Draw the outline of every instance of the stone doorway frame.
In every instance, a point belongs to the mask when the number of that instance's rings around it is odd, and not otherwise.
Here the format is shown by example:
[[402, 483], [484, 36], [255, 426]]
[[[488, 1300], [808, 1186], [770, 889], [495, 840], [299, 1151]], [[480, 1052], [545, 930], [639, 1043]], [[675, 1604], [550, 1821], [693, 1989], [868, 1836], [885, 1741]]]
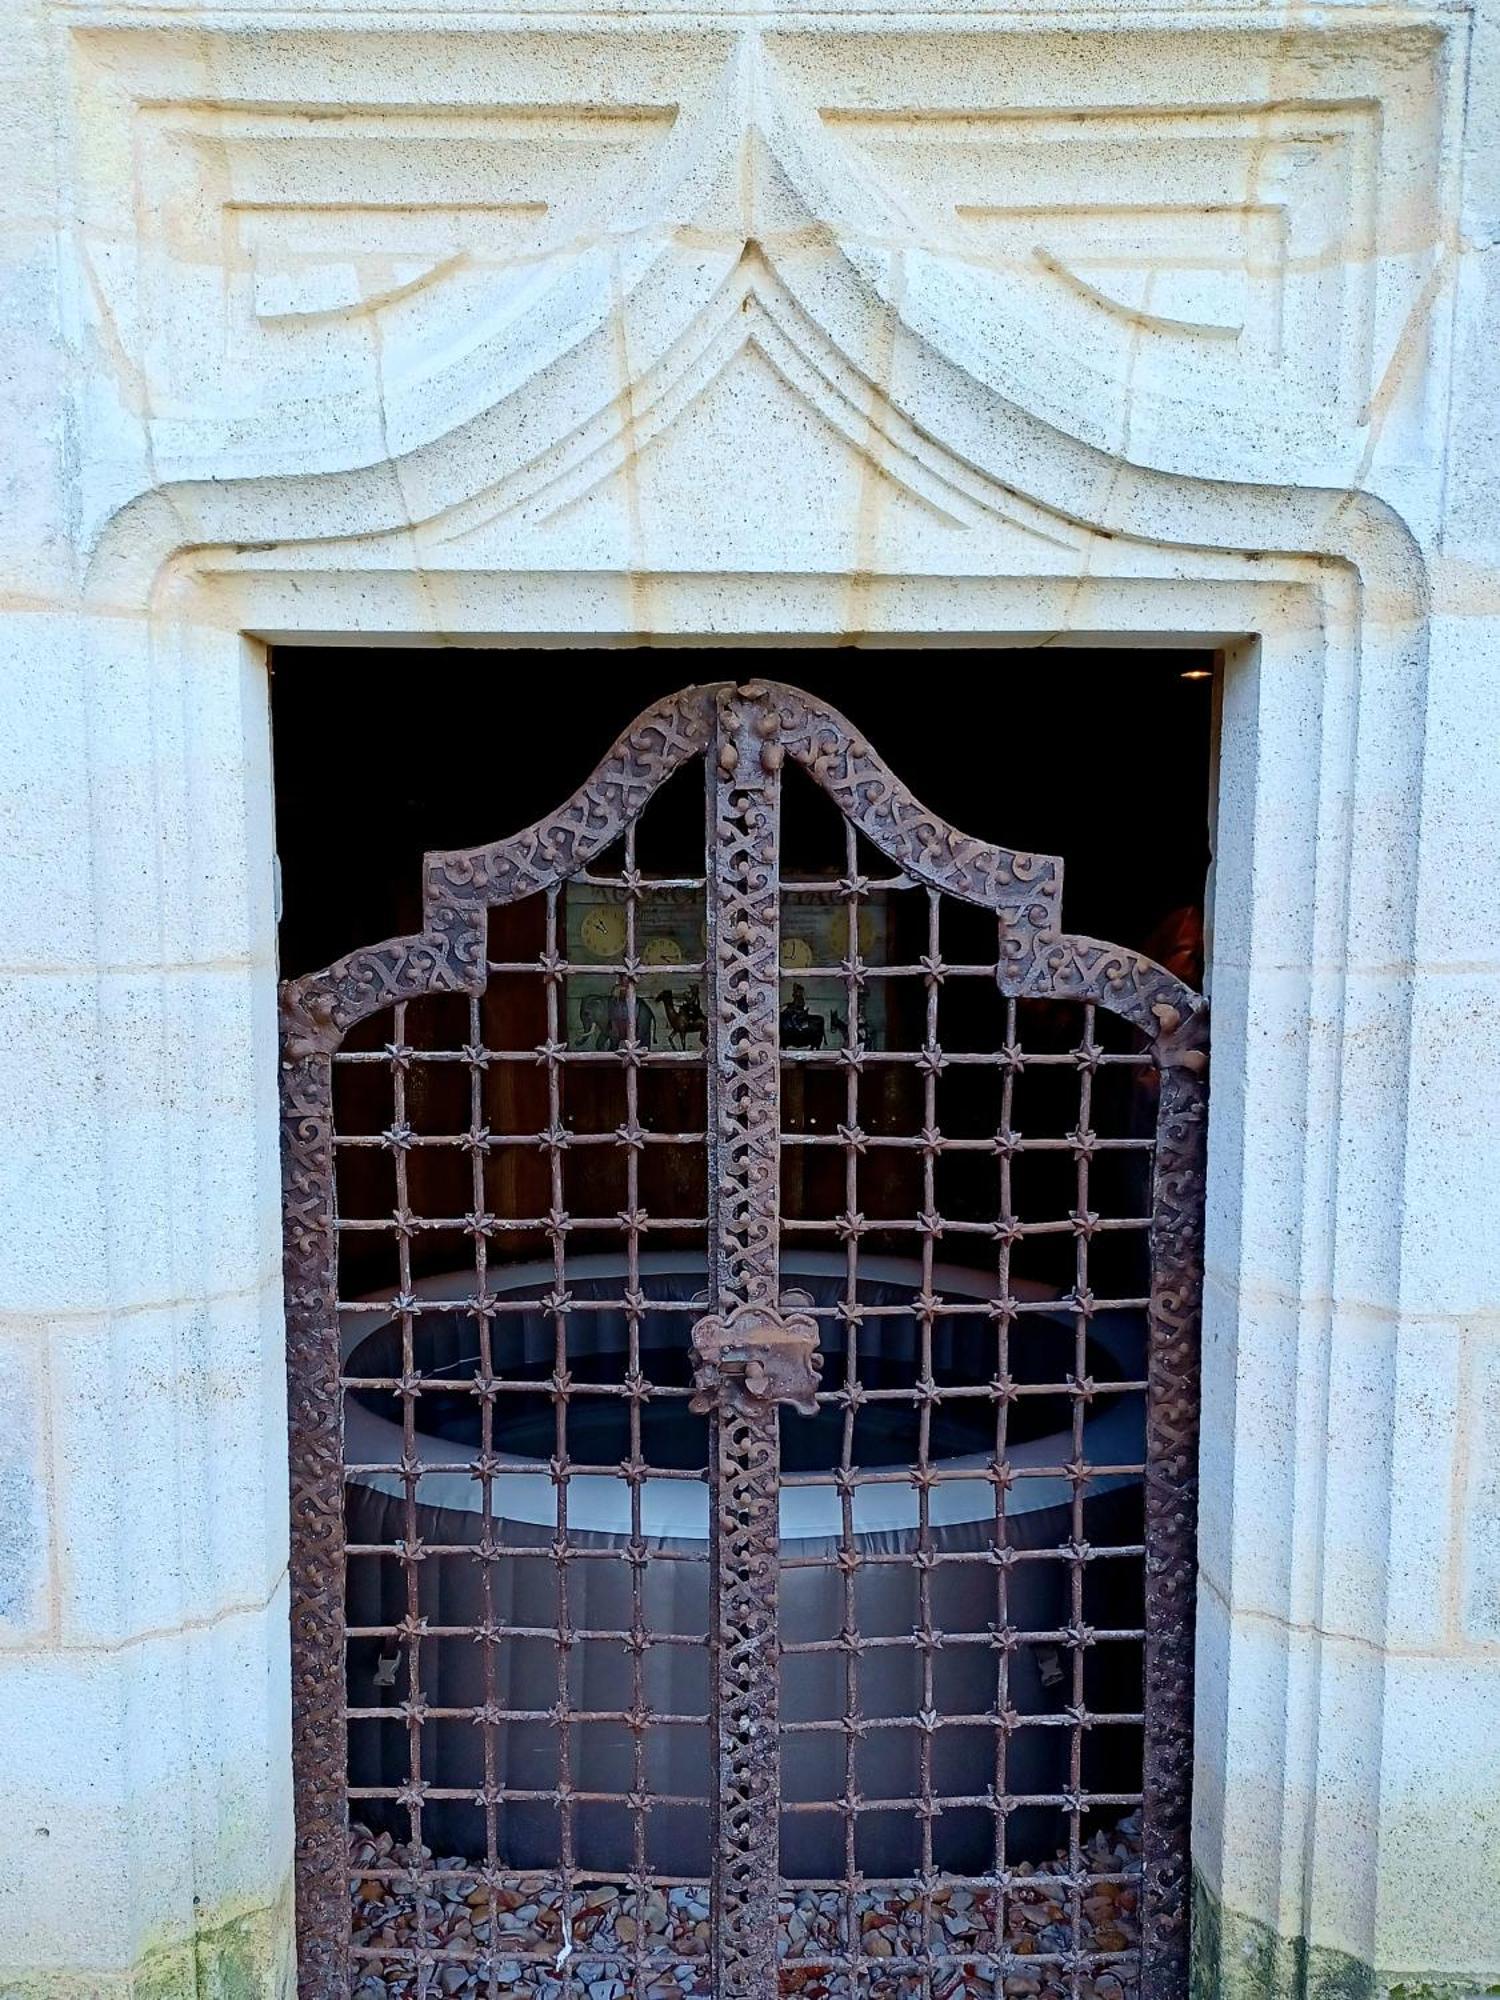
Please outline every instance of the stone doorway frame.
[[[1493, 1805], [1472, 1755], [1500, 1670], [1493, 1155], [1478, 1108], [1500, 1088], [1495, 995], [1493, 402], [1496, 41], [1491, 0], [1111, 0], [832, 0], [824, 7], [493, 5], [486, 0], [22, 0], [9, 46], [27, 78], [6, 128], [17, 434], [4, 642], [12, 805], [4, 1030], [16, 1108], [0, 1391], [20, 1476], [0, 1595], [15, 1841], [4, 1901], [3, 1972], [55, 2000], [291, 1988], [286, 1449], [275, 1090], [275, 908], [265, 643], [934, 644], [968, 700], [1006, 643], [1211, 643], [1225, 648], [1214, 984], [1217, 1091], [1210, 1151], [1196, 1797], [1202, 1994], [1473, 1994], [1500, 1968]], [[411, 247], [357, 221], [404, 116], [481, 139], [506, 112], [642, 110], [656, 133], [683, 107], [700, 139], [690, 200], [622, 220], [589, 170], [573, 176], [590, 277], [565, 300], [599, 309], [593, 382], [634, 421], [637, 386], [729, 262], [745, 283], [716, 324], [781, 338], [796, 283], [843, 333], [844, 387], [819, 401], [817, 339], [798, 391], [878, 480], [934, 439], [987, 489], [989, 518], [1049, 510], [1050, 551], [949, 536], [955, 576], [884, 558], [880, 535], [756, 537], [694, 559], [691, 520], [562, 576], [543, 542], [444, 552], [436, 516], [468, 533], [505, 451], [568, 410], [543, 379], [575, 318], [512, 314], [505, 290], [469, 293], [471, 342], [435, 286], [404, 358], [367, 342], [362, 381], [325, 366], [328, 334], [362, 340], [368, 296], [338, 267]], [[953, 214], [906, 180], [826, 165], [872, 110], [897, 138], [948, 133], [967, 107], [1071, 140], [1079, 108], [1119, 118], [1174, 197], [1205, 133], [1228, 148], [1231, 194], [1287, 191], [1334, 296], [1306, 283], [1277, 357], [1263, 310], [1248, 355], [1211, 322], [1187, 330], [1213, 386], [1137, 363], [1159, 333], [1116, 310], [1101, 342], [1035, 310], [1036, 289], [985, 302], [953, 262]], [[332, 238], [280, 237], [258, 286], [259, 223], [230, 224], [279, 190], [260, 140], [333, 132], [353, 105]], [[793, 116], [776, 78], [821, 64], [835, 82]]]
[[[1268, 545], [1326, 524], [1331, 548], [1255, 555], [1114, 539], [1116, 574], [1003, 577], [870, 580], [863, 589], [863, 645], [931, 645], [968, 684], [1019, 645], [1218, 647], [1224, 659], [1210, 947], [1216, 1045], [1207, 1209], [1194, 1844], [1200, 1952], [1219, 1949], [1221, 1893], [1271, 1936], [1339, 1929], [1356, 1947], [1376, 1872], [1378, 1813], [1351, 1735], [1379, 1698], [1379, 1637], [1366, 1604], [1325, 1608], [1325, 1538], [1364, 1539], [1367, 1565], [1384, 1560], [1391, 1493], [1374, 1491], [1357, 1440], [1324, 1437], [1329, 1382], [1364, 1334], [1343, 1326], [1332, 1303], [1351, 1268], [1395, 1310], [1400, 1262], [1384, 1220], [1400, 1212], [1404, 1162], [1362, 1107], [1382, 1098], [1392, 1045], [1369, 1051], [1371, 1005], [1398, 1043], [1409, 1024], [1368, 991], [1362, 967], [1411, 959], [1411, 895], [1394, 896], [1379, 853], [1415, 860], [1424, 647], [1417, 572], [1404, 529], [1376, 506], [1330, 507], [1330, 495], [1244, 493]], [[125, 583], [145, 672], [183, 690], [205, 677], [240, 687], [245, 736], [236, 753], [253, 786], [270, 783], [263, 665], [272, 645], [640, 645], [636, 579], [555, 574], [450, 576], [331, 563], [349, 544], [272, 541], [261, 493], [245, 492], [234, 543], [151, 551], [117, 540], [95, 580], [118, 607]], [[652, 577], [652, 643], [755, 648], [847, 644], [848, 582], [838, 576]], [[257, 893], [260, 930], [249, 1032], [256, 1047], [261, 1219], [279, 1217], [274, 1100], [274, 934], [270, 896]], [[250, 806], [249, 875], [263, 893], [272, 869], [268, 798]], [[1234, 496], [1170, 480], [1173, 502], [1203, 501], [1227, 528]], [[276, 1755], [269, 1798], [278, 1816], [289, 1809], [290, 1759]], [[117, 649], [122, 626], [111, 616], [93, 626], [91, 644]], [[1315, 1628], [1333, 1616], [1355, 1636], [1327, 1647]], [[1337, 1484], [1364, 1490], [1365, 1512], [1330, 1498]], [[1394, 1357], [1378, 1389], [1395, 1409]], [[273, 1623], [272, 1673], [284, 1671]]]
[[[151, 1922], [189, 1939], [250, 1913], [273, 1954], [290, 1946], [289, 1903], [268, 1910], [267, 1882], [289, 1883], [284, 1370], [275, 1089], [275, 918], [266, 645], [933, 646], [972, 695], [1007, 646], [1207, 646], [1224, 652], [1211, 965], [1216, 1048], [1207, 1209], [1194, 1844], [1206, 1986], [1275, 1985], [1311, 1939], [1364, 1980], [1390, 1964], [1400, 1861], [1381, 1858], [1409, 1819], [1380, 1766], [1383, 1736], [1416, 1682], [1388, 1680], [1396, 1643], [1442, 1650], [1452, 1630], [1440, 1577], [1393, 1563], [1398, 1507], [1445, 1531], [1397, 1442], [1421, 1430], [1406, 1339], [1452, 1291], [1428, 1231], [1434, 1146], [1414, 1133], [1407, 1094], [1442, 1020], [1417, 984], [1421, 821], [1428, 684], [1427, 576], [1413, 536], [1389, 506], [1362, 493], [1361, 433], [1306, 454], [1276, 445], [1279, 485], [1141, 470], [1130, 454], [1214, 462], [1208, 428], [1116, 430], [1096, 410], [1045, 411], [1042, 373], [1000, 375], [966, 342], [962, 294], [906, 295], [875, 259], [845, 258], [826, 288], [798, 255], [806, 241], [874, 240], [853, 188], [801, 175], [804, 233], [738, 248], [729, 319], [843, 372], [871, 464], [895, 447], [972, 483], [1007, 530], [945, 572], [881, 561], [879, 538], [819, 557], [752, 529], [712, 568], [642, 549], [616, 564], [560, 570], [485, 536], [486, 486], [522, 452], [514, 403], [544, 429], [573, 393], [555, 353], [532, 355], [538, 386], [456, 377], [427, 388], [379, 450], [294, 437], [288, 460], [235, 427], [146, 425], [139, 462], [112, 431], [114, 379], [93, 363], [78, 427], [104, 410], [76, 503], [89, 575], [75, 634], [92, 772], [110, 769], [110, 729], [152, 730], [139, 825], [85, 827], [94, 916], [78, 961], [169, 967], [159, 994], [100, 1032], [171, 1049], [165, 1196], [160, 1157], [132, 1140], [133, 1103], [103, 1099], [105, 1142], [144, 1171], [105, 1179], [106, 1215], [68, 1209], [53, 1259], [102, 1233], [101, 1276], [72, 1277], [68, 1292], [128, 1321], [139, 1297], [195, 1301], [245, 1365], [233, 1424], [220, 1420], [213, 1377], [184, 1365], [162, 1396], [180, 1445], [160, 1518], [191, 1553], [182, 1583], [158, 1591], [129, 1495], [160, 1474], [155, 1433], [110, 1435], [105, 1460], [121, 1512], [94, 1541], [111, 1576], [141, 1575], [144, 1624], [171, 1636], [170, 1669], [198, 1676], [180, 1713], [164, 1709], [150, 1795], [175, 1831], [157, 1860]], [[69, 29], [91, 129], [125, 147], [147, 102], [225, 109], [262, 98], [266, 82], [217, 19], [164, 28], [170, 62], [128, 8]], [[1379, 52], [1395, 34], [1435, 66], [1434, 102], [1453, 103], [1459, 16], [1339, 9], [1341, 46]], [[770, 103], [764, 69], [747, 57], [729, 77], [722, 128], [746, 133], [745, 157], [806, 165], [805, 131]], [[116, 215], [104, 139], [80, 168], [88, 227], [134, 244], [146, 220]], [[598, 375], [627, 413], [652, 354], [619, 359], [614, 325]], [[1279, 24], [1280, 53], [1301, 88], [1325, 31]], [[656, 268], [637, 278], [645, 329], [681, 306]], [[123, 1781], [109, 1812], [124, 1824], [147, 1816], [145, 1782]], [[224, 1492], [235, 1495], [235, 1531], [200, 1531]], [[1192, 48], [1219, 47], [1203, 15], [1188, 28]], [[1132, 9], [1134, 30], [1181, 32]], [[121, 1375], [137, 1351], [118, 1334]]]

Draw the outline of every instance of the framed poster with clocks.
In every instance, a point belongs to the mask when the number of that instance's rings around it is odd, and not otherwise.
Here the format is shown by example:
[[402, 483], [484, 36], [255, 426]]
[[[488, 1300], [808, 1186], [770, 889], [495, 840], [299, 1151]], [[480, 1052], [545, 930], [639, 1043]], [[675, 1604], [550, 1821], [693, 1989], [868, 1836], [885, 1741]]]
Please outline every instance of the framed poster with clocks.
[[[667, 887], [642, 893], [636, 901], [635, 949], [641, 968], [635, 983], [636, 1040], [647, 1048], [701, 1048], [706, 1028], [703, 1007], [704, 905], [702, 889]], [[571, 1049], [614, 1050], [629, 1037], [630, 1002], [624, 973], [629, 929], [626, 890], [607, 883], [575, 881], [566, 885], [564, 915], [564, 948], [569, 967], [566, 982], [567, 1043]]]
[[[706, 1027], [703, 1010], [704, 906], [701, 890], [666, 887], [641, 894], [636, 903], [636, 954], [641, 966], [635, 984], [636, 1039], [646, 1048], [683, 1049], [702, 1046]], [[850, 1043], [850, 983], [843, 970], [849, 951], [850, 906], [832, 886], [827, 895], [803, 890], [783, 896], [781, 907], [781, 1040], [786, 1050], [842, 1049]], [[625, 889], [605, 882], [575, 881], [566, 886], [564, 914], [567, 1044], [577, 1050], [614, 1050], [628, 1038], [630, 1004], [624, 969], [629, 932]], [[879, 890], [861, 901], [857, 916], [858, 959], [873, 966], [886, 962], [889, 909]], [[856, 1033], [868, 1050], [885, 1047], [887, 997], [883, 980], [870, 980], [861, 989]]]

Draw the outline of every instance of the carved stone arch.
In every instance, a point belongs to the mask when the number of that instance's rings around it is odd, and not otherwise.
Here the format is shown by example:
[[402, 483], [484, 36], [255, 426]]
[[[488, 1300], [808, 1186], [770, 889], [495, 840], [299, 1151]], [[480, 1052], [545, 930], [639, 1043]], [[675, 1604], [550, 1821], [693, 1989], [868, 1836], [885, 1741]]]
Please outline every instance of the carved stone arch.
[[[138, 608], [197, 574], [253, 566], [274, 570], [361, 567], [419, 576], [464, 562], [480, 570], [498, 559], [493, 549], [445, 546], [592, 452], [637, 448], [635, 428], [732, 320], [744, 330], [716, 359], [722, 373], [763, 323], [834, 400], [816, 418], [838, 427], [837, 409], [855, 410], [868, 435], [862, 446], [887, 475], [892, 452], [926, 458], [928, 474], [1036, 542], [1038, 574], [1085, 576], [1111, 547], [1132, 550], [1166, 576], [1181, 553], [1205, 558], [1216, 572], [1250, 577], [1266, 557], [1330, 562], [1348, 569], [1385, 623], [1406, 624], [1420, 612], [1426, 586], [1413, 535], [1389, 506], [1361, 490], [1214, 480], [1158, 469], [1060, 426], [1024, 403], [975, 347], [957, 296], [903, 287], [892, 260], [928, 256], [916, 243], [874, 253], [808, 209], [803, 218], [826, 254], [808, 255], [806, 240], [749, 239], [693, 268], [659, 255], [644, 264], [612, 321], [597, 300], [568, 342], [548, 334], [528, 360], [495, 383], [492, 402], [437, 434], [363, 466], [167, 481], [119, 507], [102, 529], [88, 563], [88, 596], [101, 607]], [[518, 545], [522, 563], [545, 564], [546, 540]], [[1007, 555], [976, 550], [974, 574], [992, 573]], [[650, 568], [671, 570], [671, 548], [653, 550]]]
[[[1119, 543], [1169, 563], [1176, 550], [1218, 559], [1216, 573], [1252, 579], [1267, 556], [1330, 562], [1351, 572], [1365, 601], [1389, 627], [1413, 627], [1428, 595], [1425, 567], [1410, 530], [1389, 505], [1363, 492], [1211, 482], [1134, 466], [1038, 423], [1025, 412], [983, 397], [986, 457], [1002, 439], [1011, 445], [1007, 460], [1026, 467], [1026, 485], [1012, 469], [1005, 480], [977, 467], [1007, 509], [1017, 495], [1094, 542]], [[357, 568], [420, 576], [431, 567], [418, 543], [422, 524], [402, 520], [396, 463], [351, 472], [286, 478], [188, 482], [139, 495], [112, 516], [87, 566], [87, 596], [98, 609], [137, 610], [178, 603], [200, 577], [252, 569], [269, 572]], [[975, 441], [964, 437], [954, 462], [973, 468]], [[1078, 563], [1060, 555], [1052, 574], [1079, 575]], [[963, 404], [974, 404], [976, 384], [960, 379]], [[453, 507], [482, 503], [482, 493], [458, 496]], [[928, 435], [937, 413], [917, 407]], [[364, 525], [346, 528], [352, 513]], [[446, 439], [429, 450], [441, 457]]]
[[[1320, 467], [1318, 483], [1224, 481], [1165, 467], [1213, 462], [1212, 431], [1239, 421], [1226, 406], [1163, 400], [1138, 444], [1127, 420], [1092, 407], [1085, 373], [1039, 329], [1039, 364], [1020, 366], [1021, 333], [998, 286], [967, 255], [960, 217], [878, 163], [843, 114], [830, 113], [789, 43], [757, 24], [729, 32], [680, 102], [657, 90], [656, 136], [633, 172], [600, 180], [593, 212], [582, 196], [519, 264], [498, 263], [476, 293], [462, 338], [418, 345], [378, 375], [380, 424], [309, 440], [295, 398], [258, 426], [230, 395], [225, 409], [145, 416], [156, 486], [116, 508], [93, 534], [88, 591], [97, 603], [140, 606], [166, 567], [229, 567], [250, 550], [275, 567], [338, 567], [342, 559], [415, 576], [452, 565], [451, 530], [591, 455], [637, 457], [644, 411], [668, 418], [673, 386], [697, 395], [693, 369], [737, 366], [747, 343], [724, 339], [725, 321], [765, 325], [807, 376], [798, 386], [820, 430], [868, 431], [844, 441], [888, 478], [913, 452], [929, 473], [1015, 526], [1040, 574], [1085, 575], [1114, 542], [1167, 569], [1185, 551], [1237, 564], [1281, 555], [1345, 564], [1397, 622], [1419, 608], [1423, 579], [1413, 540], [1393, 511], [1363, 492], [1354, 430], [1318, 459], [1276, 449], [1238, 452], [1239, 466]], [[520, 536], [511, 512], [491, 544], [465, 544], [472, 566], [539, 568], [552, 562], [548, 535]], [[602, 562], [602, 568], [674, 569], [671, 532]], [[994, 574], [1014, 553], [1003, 541], [951, 557], [970, 574]], [[765, 525], [725, 563], [731, 572], [774, 546]], [[845, 566], [877, 569], [886, 555], [861, 543]]]

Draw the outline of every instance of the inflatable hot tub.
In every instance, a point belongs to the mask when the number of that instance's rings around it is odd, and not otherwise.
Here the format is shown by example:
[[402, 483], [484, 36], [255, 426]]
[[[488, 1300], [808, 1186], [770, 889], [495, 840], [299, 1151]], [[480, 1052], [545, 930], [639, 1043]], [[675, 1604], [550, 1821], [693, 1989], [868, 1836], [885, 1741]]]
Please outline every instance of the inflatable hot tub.
[[[422, 1777], [444, 1790], [483, 1784], [488, 1734], [495, 1783], [514, 1793], [550, 1794], [562, 1775], [556, 1710], [565, 1684], [571, 1710], [612, 1718], [633, 1706], [632, 1490], [624, 1475], [601, 1470], [568, 1475], [566, 1629], [616, 1637], [558, 1643], [556, 1404], [548, 1390], [556, 1342], [551, 1262], [490, 1271], [491, 1290], [523, 1307], [492, 1322], [495, 1373], [539, 1388], [495, 1397], [488, 1562], [462, 1552], [487, 1537], [481, 1484], [462, 1463], [481, 1448], [476, 1322], [458, 1306], [422, 1309], [413, 1320], [419, 1481], [414, 1530], [426, 1547], [460, 1551], [416, 1564], [422, 1614], [438, 1634], [422, 1641], [421, 1698], [434, 1710], [498, 1708], [520, 1718], [481, 1727], [462, 1715], [424, 1722]], [[1073, 1698], [1066, 1643], [993, 1646], [990, 1633], [1053, 1634], [1072, 1621], [1070, 1565], [1036, 1558], [997, 1566], [996, 1484], [988, 1478], [948, 1478], [929, 1487], [926, 1536], [932, 1626], [952, 1640], [933, 1655], [933, 1701], [943, 1715], [984, 1718], [1003, 1705], [1038, 1722], [1011, 1732], [1003, 1772], [1010, 1798], [1055, 1794], [1068, 1785], [1069, 1731], [1049, 1724]], [[641, 1458], [654, 1471], [639, 1482], [642, 1624], [658, 1636], [641, 1657], [641, 1694], [653, 1714], [706, 1718], [708, 1701], [707, 1426], [677, 1393], [641, 1403]], [[830, 1401], [813, 1418], [782, 1412], [780, 1635], [786, 1647], [837, 1639], [846, 1622], [843, 1499], [831, 1476], [844, 1453], [845, 1409]], [[1100, 1313], [1090, 1322], [1084, 1460], [1099, 1467], [1082, 1500], [1084, 1538], [1095, 1547], [1138, 1542], [1145, 1413], [1141, 1380], [1144, 1336], [1138, 1317]], [[852, 1489], [853, 1611], [861, 1639], [907, 1641], [921, 1620], [919, 1567], [897, 1558], [922, 1548], [917, 1487], [888, 1477]], [[1065, 1397], [1021, 1395], [1008, 1405], [1003, 1544], [1024, 1556], [1072, 1541], [1074, 1444]], [[788, 1734], [784, 1754], [783, 1873], [804, 1880], [842, 1874], [846, 1736], [838, 1728]], [[349, 1544], [403, 1545], [409, 1533], [406, 1494], [395, 1464], [403, 1454], [400, 1403], [392, 1388], [350, 1388], [344, 1402]], [[918, 1868], [919, 1731], [875, 1726], [857, 1744], [855, 1783], [863, 1800], [892, 1807], [860, 1814], [858, 1864], [869, 1876], [903, 1875]], [[910, 1389], [922, 1349], [916, 1263], [861, 1260], [858, 1377], [864, 1388]], [[704, 1266], [683, 1252], [641, 1253], [640, 1369], [650, 1383], [685, 1391], [690, 1379], [689, 1333], [705, 1288]], [[1074, 1370], [1074, 1320], [1039, 1288], [1012, 1288], [1035, 1308], [1011, 1323], [1009, 1366], [1017, 1384], [1063, 1382]], [[856, 1662], [858, 1710], [866, 1721], [913, 1716], [924, 1707], [924, 1652], [911, 1644], [874, 1644]], [[650, 1795], [705, 1801], [711, 1768], [706, 1720], [649, 1727], [644, 1771]], [[927, 1458], [942, 1473], [981, 1472], [994, 1457], [995, 1403], [956, 1396], [933, 1405]], [[844, 1652], [790, 1650], [782, 1659], [782, 1722], [838, 1721], [847, 1708]], [[568, 1779], [579, 1793], [626, 1793], [634, 1787], [634, 1747], [623, 1720], [571, 1724]], [[935, 1320], [930, 1362], [937, 1385], [987, 1385], [996, 1373], [996, 1323], [983, 1311]], [[623, 1396], [570, 1394], [566, 1419], [569, 1462], [609, 1468], [629, 1452], [629, 1403]], [[936, 1731], [931, 1782], [935, 1795], [982, 1795], [994, 1780], [997, 1731], [981, 1722]], [[617, 1307], [569, 1314], [568, 1365], [575, 1384], [622, 1382], [629, 1345], [626, 1315]], [[851, 1460], [863, 1471], [898, 1471], [916, 1457], [917, 1413], [901, 1396], [858, 1407]], [[677, 1804], [648, 1813], [647, 1867], [666, 1876], [706, 1873], [708, 1806]], [[348, 1625], [392, 1626], [407, 1614], [407, 1576], [398, 1556], [353, 1556], [348, 1567]], [[589, 1870], [628, 1869], [633, 1853], [632, 1811], [607, 1799], [573, 1807], [575, 1864]], [[351, 1785], [397, 1787], [411, 1777], [409, 1732], [397, 1717], [351, 1725]], [[558, 1807], [539, 1795], [500, 1807], [502, 1856], [516, 1869], [558, 1865]], [[406, 1697], [406, 1662], [393, 1639], [351, 1638], [348, 1667], [351, 1707], [394, 1706]], [[366, 1310], [345, 1313], [341, 1337], [346, 1376], [375, 1382], [400, 1372], [401, 1324]], [[993, 1815], [959, 1808], [933, 1822], [936, 1865], [962, 1872], [991, 1865]], [[1090, 1565], [1088, 1623], [1138, 1624], [1139, 1565], [1125, 1560]], [[783, 1283], [829, 1308], [846, 1296], [842, 1255], [794, 1251], [783, 1255]], [[441, 1853], [473, 1850], [477, 1810], [458, 1801], [426, 1803], [423, 1840]], [[568, 1261], [568, 1291], [578, 1301], [619, 1299], [624, 1260], [585, 1255]], [[1056, 1815], [1022, 1805], [1009, 1816], [1008, 1856], [1055, 1846]], [[939, 1264], [933, 1290], [950, 1305], [989, 1298], [984, 1274]], [[843, 1323], [820, 1319], [827, 1392], [844, 1381]], [[419, 1300], [462, 1300], [473, 1275], [454, 1272], [420, 1282]], [[515, 1635], [494, 1648], [441, 1631], [489, 1619]], [[356, 1816], [380, 1822], [379, 1804], [355, 1801]], [[1107, 1707], [1135, 1708], [1135, 1689]]]

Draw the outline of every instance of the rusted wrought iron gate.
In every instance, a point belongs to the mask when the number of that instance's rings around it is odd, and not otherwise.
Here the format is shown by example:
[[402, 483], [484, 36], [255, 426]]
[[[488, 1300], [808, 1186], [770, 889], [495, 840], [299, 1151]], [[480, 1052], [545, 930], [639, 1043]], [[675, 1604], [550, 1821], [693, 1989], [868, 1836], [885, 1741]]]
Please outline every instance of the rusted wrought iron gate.
[[[924, 810], [848, 722], [794, 688], [758, 682], [689, 688], [642, 714], [573, 799], [517, 837], [425, 860], [424, 925], [284, 988], [282, 1073], [291, 1413], [295, 1759], [301, 1993], [315, 2000], [372, 1992], [704, 1994], [758, 2000], [781, 1990], [836, 1994], [1088, 1993], [1106, 1975], [1153, 1998], [1185, 1992], [1198, 1332], [1207, 1036], [1204, 1000], [1139, 954], [1061, 930], [1062, 862], [969, 840]], [[705, 760], [707, 842], [655, 874], [638, 865], [637, 822], [676, 771]], [[840, 854], [799, 880], [782, 864], [782, 793], [799, 768], [841, 815]], [[660, 1619], [660, 1578], [673, 1563], [704, 1626]], [[676, 1693], [693, 1653], [710, 1664], [698, 1706]], [[541, 1692], [520, 1654], [541, 1644], [556, 1662]], [[351, 1934], [351, 1886], [384, 1914]], [[587, 1446], [596, 1413], [619, 1427], [607, 1454]], [[594, 1694], [578, 1660], [608, 1643]], [[588, 1748], [600, 1729], [624, 1742], [623, 1761]], [[351, 1881], [350, 1820], [370, 1831]], [[544, 1515], [514, 1501], [545, 1483]], [[706, 1520], [676, 1505], [708, 1490]], [[697, 1423], [702, 1458], [676, 1444]]]

